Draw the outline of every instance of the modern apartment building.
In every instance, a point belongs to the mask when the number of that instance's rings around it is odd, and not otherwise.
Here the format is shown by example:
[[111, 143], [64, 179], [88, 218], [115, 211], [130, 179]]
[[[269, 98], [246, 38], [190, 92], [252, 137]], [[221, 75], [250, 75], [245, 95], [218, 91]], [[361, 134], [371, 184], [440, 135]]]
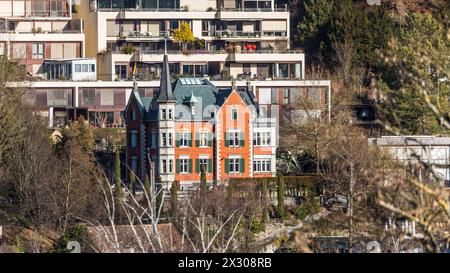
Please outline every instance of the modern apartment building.
[[[140, 97], [152, 97], [159, 92], [164, 48], [167, 40], [169, 69], [172, 80], [182, 77], [207, 79], [220, 91], [229, 89], [234, 81], [237, 90], [252, 90], [263, 113], [270, 117], [284, 118], [286, 111], [303, 111], [291, 107], [301, 94], [314, 100], [321, 110], [329, 112], [331, 105], [331, 89], [329, 80], [305, 79], [304, 52], [291, 50], [290, 39], [289, 12], [283, 7], [276, 6], [275, 1], [227, 1], [205, 0], [188, 1], [182, 0], [102, 1], [84, 0], [64, 1], [42, 0], [34, 1], [12, 0], [0, 0], [1, 27], [0, 42], [1, 51], [12, 60], [16, 60], [26, 66], [31, 75], [40, 76], [47, 81], [33, 81], [29, 83], [31, 90], [28, 100], [42, 115], [49, 118], [49, 127], [53, 128], [62, 123], [71, 121], [81, 113], [97, 126], [124, 126], [122, 113], [133, 89], [132, 73], [135, 66]], [[197, 41], [183, 50], [180, 44], [172, 40], [171, 34], [183, 22], [188, 22]], [[132, 54], [122, 52], [125, 46], [134, 50]]]
[[77, 73], [91, 73], [87, 79], [92, 79], [92, 74], [96, 73], [95, 65], [83, 66], [72, 65], [74, 60], [84, 57], [85, 45], [85, 37], [83, 31], [83, 19], [72, 19], [72, 0], [0, 0], [0, 55], [4, 56], [25, 66], [30, 75], [44, 79], [57, 80], [85, 79], [81, 74], [73, 75]]
[[148, 175], [151, 162], [155, 164], [155, 171], [165, 186], [170, 188], [172, 181], [179, 181], [182, 189], [198, 188], [202, 168], [208, 181], [225, 181], [231, 178], [271, 177], [276, 175], [276, 151], [278, 143], [277, 136], [278, 119], [259, 116], [259, 105], [251, 89], [239, 90], [234, 86], [221, 91], [205, 78], [181, 78], [172, 83], [170, 79], [168, 57], [164, 55], [163, 72], [160, 83], [160, 91], [153, 97], [141, 97], [136, 83], [124, 112], [127, 128], [126, 140], [127, 166], [143, 180]]
[[[290, 49], [290, 15], [286, 7], [277, 7], [274, 0], [267, 1], [257, 0], [150, 0], [122, 1], [100, 0], [80, 0], [79, 5], [75, 5], [75, 17], [84, 19], [89, 28], [85, 28], [87, 42], [86, 53], [88, 57], [97, 57], [99, 69], [98, 78], [102, 80], [130, 80], [135, 63], [140, 80], [150, 81], [160, 79], [165, 40], [168, 39], [169, 66], [172, 75], [188, 77], [203, 77], [213, 80], [248, 79], [304, 79], [304, 52]], [[185, 46], [173, 39], [173, 31], [178, 28], [182, 22], [188, 22], [196, 41]]]

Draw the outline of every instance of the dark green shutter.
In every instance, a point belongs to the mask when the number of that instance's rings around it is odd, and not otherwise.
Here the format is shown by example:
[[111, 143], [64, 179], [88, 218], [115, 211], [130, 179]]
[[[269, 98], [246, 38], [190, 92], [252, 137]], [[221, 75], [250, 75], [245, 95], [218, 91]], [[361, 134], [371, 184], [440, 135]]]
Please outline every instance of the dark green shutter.
[[241, 158], [240, 161], [240, 172], [243, 173], [245, 172], [245, 159]]
[[225, 142], [225, 146], [228, 147], [229, 147], [229, 136], [228, 132], [225, 132], [225, 137], [224, 135]]
[[181, 167], [180, 166], [180, 159], [177, 159], [176, 162], [176, 173], [179, 174], [180, 172]]
[[229, 160], [227, 157], [225, 160], [225, 171], [226, 173], [230, 173]]
[[244, 147], [245, 145], [245, 137], [244, 133], [240, 133], [239, 135], [240, 147]]
[[212, 173], [213, 168], [212, 165], [212, 161], [213, 163], [212, 159], [208, 159], [208, 173]]
[[192, 147], [192, 133], [188, 134], [189, 138], [188, 139], [188, 147]]
[[176, 147], [180, 147], [180, 134], [178, 133], [176, 133]]
[[196, 147], [200, 147], [200, 135], [201, 134], [197, 133], [195, 135], [195, 141]]
[[189, 164], [188, 169], [188, 173], [192, 173], [192, 159], [189, 159], [188, 162]]
[[200, 164], [200, 160], [198, 159], [196, 159], [195, 162], [195, 167], [197, 175], [199, 172], [200, 174], [200, 166], [199, 168]]

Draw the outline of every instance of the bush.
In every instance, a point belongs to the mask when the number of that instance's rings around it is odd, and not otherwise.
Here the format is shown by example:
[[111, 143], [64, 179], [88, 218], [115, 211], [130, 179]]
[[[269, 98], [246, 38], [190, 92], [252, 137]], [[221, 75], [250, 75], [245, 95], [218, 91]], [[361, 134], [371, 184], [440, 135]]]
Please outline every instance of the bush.
[[259, 219], [260, 218], [254, 217], [251, 224], [251, 228], [250, 228], [252, 233], [257, 234], [263, 231], [264, 229], [263, 225]]
[[295, 215], [297, 219], [304, 220], [307, 216], [315, 214], [319, 212], [320, 210], [320, 206], [319, 201], [317, 198], [313, 197], [309, 197], [300, 205], [295, 209]]
[[121, 50], [122, 55], [123, 54], [127, 54], [128, 55], [132, 54], [137, 50], [134, 47], [126, 45], [127, 46], [123, 46]]
[[68, 243], [71, 241], [75, 241], [80, 243], [81, 247], [81, 252], [93, 252], [92, 245], [93, 245], [91, 236], [86, 226], [84, 225], [77, 225], [70, 228], [56, 241], [54, 246], [52, 252], [57, 253], [68, 253], [71, 251], [66, 248]]

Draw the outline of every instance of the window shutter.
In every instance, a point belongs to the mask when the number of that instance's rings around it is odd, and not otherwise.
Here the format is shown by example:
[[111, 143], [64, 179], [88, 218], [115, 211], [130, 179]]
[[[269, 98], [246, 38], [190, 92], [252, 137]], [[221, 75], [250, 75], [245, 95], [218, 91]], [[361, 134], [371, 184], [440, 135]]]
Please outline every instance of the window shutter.
[[212, 173], [212, 168], [213, 170], [212, 163], [212, 159], [208, 159], [208, 171], [206, 172], [211, 173]]
[[179, 174], [180, 172], [181, 167], [180, 166], [180, 159], [177, 159], [176, 162], [176, 173]]
[[245, 138], [244, 133], [240, 133], [239, 135], [240, 147], [244, 147], [245, 145]]
[[176, 147], [180, 147], [180, 134], [178, 133], [176, 133]]
[[197, 133], [195, 135], [195, 141], [196, 147], [200, 147], [200, 135], [201, 134]]
[[227, 157], [225, 160], [225, 171], [226, 173], [230, 173], [229, 164], [229, 160]]
[[225, 134], [225, 146], [227, 147], [231, 146], [229, 144], [229, 134], [227, 131]]
[[188, 163], [189, 166], [188, 167], [188, 173], [192, 173], [192, 159], [189, 159], [188, 161], [189, 165]]
[[192, 133], [191, 133], [187, 136], [189, 136], [188, 141], [188, 147], [192, 147]]
[[197, 174], [200, 173], [200, 160], [198, 159], [196, 159], [195, 164], [196, 172]]
[[245, 172], [245, 159], [241, 158], [240, 161], [240, 172], [243, 173]]

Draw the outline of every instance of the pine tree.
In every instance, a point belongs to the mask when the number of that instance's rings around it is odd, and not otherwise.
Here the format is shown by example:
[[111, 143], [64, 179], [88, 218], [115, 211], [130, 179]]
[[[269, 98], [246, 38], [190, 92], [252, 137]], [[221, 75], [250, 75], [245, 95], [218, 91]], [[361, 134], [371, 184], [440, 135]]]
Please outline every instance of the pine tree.
[[136, 176], [134, 172], [132, 170], [130, 173], [130, 190], [133, 196], [135, 196], [136, 191], [135, 187], [136, 189]]
[[171, 188], [171, 207], [172, 215], [174, 218], [175, 219], [177, 218], [178, 200], [178, 194], [177, 183], [175, 182], [173, 182]]
[[304, 0], [299, 3], [297, 19], [299, 18], [297, 29], [298, 42], [305, 47], [311, 57], [321, 54], [327, 46], [328, 34], [328, 28], [333, 5], [333, 1], [327, 0]]
[[284, 179], [282, 175], [280, 175], [279, 177], [278, 175], [277, 186], [277, 199], [278, 203], [277, 206], [278, 212], [278, 216], [280, 219], [284, 219], [285, 215], [284, 206], [285, 188]]
[[262, 223], [264, 224], [268, 222], [269, 218], [268, 212], [267, 195], [267, 187], [268, 181], [269, 180], [265, 179], [261, 182], [261, 189], [263, 206], [262, 211]]
[[115, 192], [117, 197], [121, 197], [122, 195], [122, 189], [121, 170], [121, 165], [119, 148], [116, 148], [115, 161], [115, 178], [114, 176], [115, 182]]
[[202, 164], [201, 169], [200, 186], [200, 192], [202, 199], [204, 199], [208, 190], [207, 183], [206, 174], [204, 166]]

